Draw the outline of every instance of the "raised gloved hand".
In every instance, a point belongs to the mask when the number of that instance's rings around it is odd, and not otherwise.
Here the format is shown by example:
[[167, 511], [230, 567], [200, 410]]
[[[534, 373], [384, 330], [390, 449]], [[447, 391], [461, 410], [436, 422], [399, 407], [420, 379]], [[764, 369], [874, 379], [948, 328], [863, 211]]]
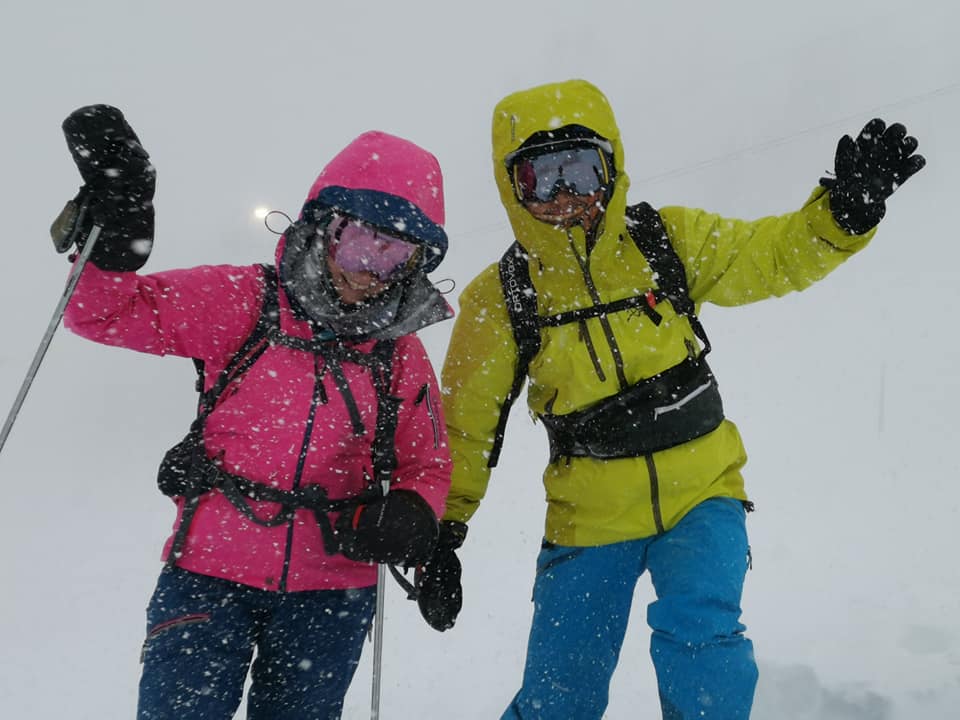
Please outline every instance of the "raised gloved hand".
[[154, 198], [156, 175], [148, 155], [120, 110], [108, 105], [92, 105], [77, 109], [65, 119], [62, 126], [69, 149], [84, 182], [77, 196], [67, 204], [51, 227], [51, 234], [58, 251], [65, 252], [74, 242], [81, 250], [94, 224], [103, 228], [89, 259], [101, 269], [115, 271], [135, 271], [144, 265], [151, 251], [154, 233]]
[[878, 224], [885, 214], [885, 201], [896, 189], [926, 165], [925, 157], [915, 153], [919, 142], [908, 134], [903, 124], [895, 123], [887, 127], [883, 119], [873, 119], [865, 125], [855, 140], [845, 134], [838, 143], [835, 158], [835, 178], [820, 178], [820, 184], [830, 190], [829, 200], [831, 212], [838, 225], [851, 234], [863, 234]]
[[415, 491], [398, 489], [354, 509], [342, 512], [337, 521], [336, 528], [342, 554], [351, 560], [413, 567], [429, 558], [434, 550], [438, 533], [436, 516], [429, 504]]
[[461, 564], [455, 552], [463, 543], [467, 533], [467, 524], [453, 521], [445, 521], [440, 524], [439, 538], [433, 556], [415, 571], [415, 581], [418, 606], [423, 617], [431, 627], [441, 632], [453, 627], [462, 606]]

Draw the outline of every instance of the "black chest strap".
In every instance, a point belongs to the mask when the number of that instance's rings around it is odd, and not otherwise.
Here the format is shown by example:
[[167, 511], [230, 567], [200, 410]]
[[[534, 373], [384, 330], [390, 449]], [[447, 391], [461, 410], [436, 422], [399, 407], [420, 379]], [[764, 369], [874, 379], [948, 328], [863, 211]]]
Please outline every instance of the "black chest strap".
[[377, 413], [371, 460], [375, 482], [382, 486], [390, 481], [397, 464], [395, 449], [395, 440], [401, 399], [392, 395], [392, 375], [395, 350], [395, 339], [378, 340], [370, 352], [363, 352], [336, 341], [319, 341], [288, 336], [281, 333], [278, 328], [270, 333], [271, 342], [305, 352], [310, 352], [323, 358], [349, 413], [354, 434], [360, 436], [367, 434], [360, 411], [343, 370], [343, 362], [362, 366], [370, 373], [377, 399]]

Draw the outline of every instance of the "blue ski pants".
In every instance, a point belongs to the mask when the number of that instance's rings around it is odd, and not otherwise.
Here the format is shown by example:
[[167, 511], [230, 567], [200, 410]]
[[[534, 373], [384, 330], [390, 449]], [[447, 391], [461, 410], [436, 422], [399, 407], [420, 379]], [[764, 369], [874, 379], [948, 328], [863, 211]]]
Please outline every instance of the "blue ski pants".
[[163, 570], [147, 610], [147, 635], [143, 648], [137, 720], [231, 720], [241, 701], [248, 669], [252, 679], [248, 700], [248, 720], [338, 720], [341, 716], [343, 700], [359, 661], [365, 635], [373, 616], [376, 587], [349, 590], [331, 590], [281, 593], [259, 589], [174, 568]]
[[751, 643], [744, 635], [745, 626], [739, 622], [742, 589], [749, 560], [744, 508], [739, 500], [715, 497], [696, 506], [674, 528], [658, 536], [596, 547], [566, 547], [545, 543], [539, 555], [533, 595], [534, 609], [522, 686], [500, 720], [600, 720], [608, 703], [609, 686], [625, 636], [635, 585], [644, 571], [649, 571], [657, 599], [647, 607], [647, 621], [652, 630], [650, 650], [657, 677], [663, 720], [746, 720], [749, 716], [758, 675]]

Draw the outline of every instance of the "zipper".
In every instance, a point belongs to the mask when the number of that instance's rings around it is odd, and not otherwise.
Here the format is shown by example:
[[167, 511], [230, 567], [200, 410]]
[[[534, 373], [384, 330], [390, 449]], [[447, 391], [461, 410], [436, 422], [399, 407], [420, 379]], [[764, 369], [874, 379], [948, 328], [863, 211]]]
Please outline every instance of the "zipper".
[[150, 629], [141, 647], [140, 658], [139, 657], [140, 665], [144, 663], [148, 645], [150, 641], [168, 631], [186, 626], [209, 622], [211, 618], [210, 613], [195, 613], [184, 615], [161, 622]]
[[655, 526], [658, 534], [665, 532], [660, 504], [659, 491], [659, 482], [657, 470], [652, 454], [646, 454], [644, 458], [647, 466], [650, 483], [651, 504]]
[[439, 423], [432, 403], [429, 385], [425, 383], [421, 388], [418, 394], [414, 404], [418, 406], [421, 402], [425, 402], [426, 411], [431, 422], [433, 432], [434, 446], [435, 449], [439, 448], [440, 440]]
[[[313, 394], [306, 424], [305, 432], [294, 475], [292, 489], [295, 490], [299, 488], [308, 451], [317, 409], [322, 399], [326, 399], [322, 381], [323, 372], [319, 365], [319, 357], [314, 354], [314, 387]], [[288, 523], [284, 553], [284, 561], [278, 590], [285, 593], [291, 556], [294, 527], [296, 516], [295, 510], [291, 515]]]
[[151, 639], [168, 630], [178, 627], [210, 621], [210, 613], [196, 613], [181, 616], [165, 621], [159, 623], [152, 628], [146, 638]]
[[[544, 563], [542, 567], [537, 567], [535, 575], [542, 576], [559, 565], [572, 560], [576, 558], [584, 552], [587, 548], [579, 547], [571, 548]], [[548, 548], [553, 549], [557, 546], [553, 546]], [[547, 549], [546, 547], [541, 549]]]

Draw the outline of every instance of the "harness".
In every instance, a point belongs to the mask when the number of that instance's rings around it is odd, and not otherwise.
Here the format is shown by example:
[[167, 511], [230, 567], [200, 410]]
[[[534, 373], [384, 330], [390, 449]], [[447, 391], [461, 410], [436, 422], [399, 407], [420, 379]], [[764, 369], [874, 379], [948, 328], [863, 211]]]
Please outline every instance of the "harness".
[[[197, 369], [198, 411], [186, 436], [165, 454], [158, 473], [158, 487], [166, 496], [184, 498], [183, 508], [166, 564], [173, 567], [181, 555], [191, 522], [202, 497], [217, 489], [249, 520], [264, 527], [274, 527], [289, 522], [298, 509], [310, 509], [316, 517], [327, 553], [334, 554], [340, 550], [328, 513], [354, 508], [382, 495], [397, 465], [394, 444], [400, 400], [390, 394], [394, 340], [380, 340], [368, 354], [334, 340], [318, 341], [291, 337], [283, 334], [279, 326], [279, 304], [276, 274], [272, 266], [263, 265], [265, 282], [261, 311], [256, 326], [210, 388], [204, 392], [203, 360], [193, 359]], [[373, 473], [364, 492], [350, 498], [331, 500], [322, 486], [315, 484], [299, 486], [299, 477], [312, 429], [315, 406], [328, 402], [319, 374], [316, 378], [313, 401], [293, 490], [282, 490], [223, 470], [220, 458], [208, 458], [203, 439], [205, 423], [226, 389], [239, 382], [268, 347], [282, 345], [313, 354], [316, 370], [321, 358], [329, 370], [350, 414], [352, 430], [358, 436], [367, 432], [343, 371], [343, 362], [361, 365], [371, 373], [377, 399], [377, 415], [371, 454]], [[259, 517], [248, 501], [277, 503], [280, 507], [272, 517]]]
[[670, 242], [660, 214], [646, 202], [626, 208], [626, 224], [628, 233], [655, 273], [657, 288], [639, 295], [547, 316], [539, 315], [536, 291], [530, 276], [527, 253], [515, 241], [498, 263], [501, 283], [517, 349], [517, 363], [514, 379], [501, 410], [487, 466], [494, 467], [498, 462], [509, 412], [522, 389], [530, 363], [540, 350], [542, 329], [630, 310], [642, 312], [658, 327], [663, 320], [656, 305], [668, 299], [676, 312], [687, 319], [704, 349], [672, 368], [637, 383], [582, 410], [560, 416], [547, 412], [539, 416], [549, 434], [551, 463], [565, 457], [592, 457], [596, 458], [641, 457], [699, 437], [717, 428], [724, 416], [716, 381], [704, 357], [712, 349], [708, 338], [695, 312], [695, 305], [689, 296], [684, 266]]

